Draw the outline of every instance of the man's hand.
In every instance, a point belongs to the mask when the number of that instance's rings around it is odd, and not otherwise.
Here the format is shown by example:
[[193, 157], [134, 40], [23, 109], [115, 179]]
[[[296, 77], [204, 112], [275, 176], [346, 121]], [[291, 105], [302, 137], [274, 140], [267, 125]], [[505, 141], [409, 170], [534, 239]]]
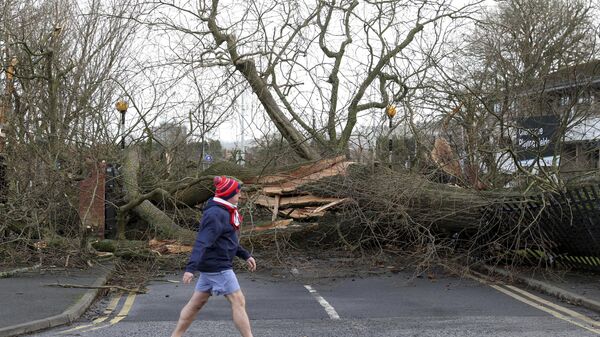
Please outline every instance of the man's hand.
[[249, 257], [246, 261], [248, 265], [248, 269], [252, 272], [254, 272], [256, 269], [256, 262], [254, 258], [253, 257]]
[[186, 284], [190, 284], [194, 277], [194, 274], [189, 272], [185, 272], [183, 276], [183, 283]]

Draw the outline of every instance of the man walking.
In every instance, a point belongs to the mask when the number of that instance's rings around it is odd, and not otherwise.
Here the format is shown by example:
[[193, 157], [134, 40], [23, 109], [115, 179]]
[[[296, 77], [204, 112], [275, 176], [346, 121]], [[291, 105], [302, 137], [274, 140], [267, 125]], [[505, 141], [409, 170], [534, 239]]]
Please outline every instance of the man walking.
[[181, 311], [178, 323], [171, 337], [181, 337], [191, 324], [200, 310], [206, 303], [211, 295], [224, 295], [231, 305], [234, 324], [243, 337], [253, 337], [245, 306], [245, 299], [233, 269], [233, 257], [237, 256], [247, 261], [249, 271], [256, 271], [256, 262], [249, 252], [240, 245], [238, 235], [242, 219], [237, 210], [237, 205], [240, 195], [241, 185], [237, 180], [221, 176], [213, 178], [216, 189], [215, 197], [209, 200], [203, 212], [199, 232], [183, 277], [183, 283], [190, 284], [194, 276], [194, 272], [199, 271], [200, 275], [191, 298]]

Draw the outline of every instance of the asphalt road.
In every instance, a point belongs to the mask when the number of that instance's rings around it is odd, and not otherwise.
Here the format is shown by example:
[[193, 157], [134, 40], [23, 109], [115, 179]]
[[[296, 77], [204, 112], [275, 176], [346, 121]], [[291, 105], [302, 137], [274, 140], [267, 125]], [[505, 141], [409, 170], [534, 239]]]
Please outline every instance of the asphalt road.
[[18, 278], [0, 278], [0, 328], [16, 325], [61, 314], [66, 308], [84, 295], [88, 289], [52, 287], [46, 286], [50, 284], [93, 284], [101, 273], [102, 265], [97, 268], [88, 270], [69, 269], [34, 271], [19, 274]]
[[[408, 273], [387, 274], [363, 278], [323, 279], [316, 282], [310, 282], [292, 277], [276, 279], [260, 273], [238, 275], [246, 296], [248, 310], [255, 337], [279, 336], [283, 337], [344, 336], [462, 336], [537, 336], [541, 337], [564, 336], [580, 337], [600, 335], [600, 326], [558, 303], [544, 303], [548, 298], [531, 297], [510, 287], [486, 284], [473, 280], [445, 276], [432, 279], [414, 278]], [[98, 337], [145, 336], [169, 336], [175, 325], [180, 310], [194, 290], [192, 286], [166, 281], [151, 282], [148, 294], [134, 296], [126, 294], [101, 301], [99, 310], [105, 312], [70, 326], [47, 331], [33, 336], [83, 336]], [[231, 320], [228, 302], [222, 296], [210, 300], [185, 336], [238, 336]], [[179, 282], [178, 274], [166, 279]]]

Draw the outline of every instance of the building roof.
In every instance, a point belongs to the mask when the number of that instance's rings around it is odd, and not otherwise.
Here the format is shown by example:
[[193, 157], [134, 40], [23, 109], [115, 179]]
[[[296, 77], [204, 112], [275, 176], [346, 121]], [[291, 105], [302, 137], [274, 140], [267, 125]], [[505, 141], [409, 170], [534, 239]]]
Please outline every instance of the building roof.
[[574, 87], [585, 86], [600, 83], [600, 60], [594, 60], [589, 62], [567, 67], [562, 68], [546, 76], [543, 87], [543, 91], [552, 91], [565, 89]]

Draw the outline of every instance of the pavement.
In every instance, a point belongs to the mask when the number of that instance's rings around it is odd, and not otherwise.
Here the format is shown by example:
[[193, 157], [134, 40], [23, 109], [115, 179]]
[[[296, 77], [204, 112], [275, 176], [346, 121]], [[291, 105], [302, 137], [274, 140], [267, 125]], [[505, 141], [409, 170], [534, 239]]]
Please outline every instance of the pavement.
[[95, 300], [101, 290], [97, 288], [67, 288], [51, 286], [53, 284], [64, 284], [97, 287], [104, 285], [113, 269], [112, 264], [98, 264], [86, 269], [71, 269], [51, 267], [23, 268], [2, 273], [4, 277], [0, 279], [0, 337], [15, 336], [73, 322], [81, 316]]
[[576, 305], [581, 306], [594, 311], [600, 314], [600, 274], [580, 271], [571, 271], [551, 270], [543, 268], [508, 268], [485, 266], [479, 268], [491, 275], [497, 275], [509, 280], [511, 282], [516, 282], [527, 287], [558, 298], [563, 301]]
[[[57, 268], [24, 269], [5, 278], [0, 278], [0, 337], [16, 336], [74, 322], [88, 309], [98, 295], [100, 290], [96, 288], [89, 289], [81, 288], [65, 288], [50, 286], [48, 284], [67, 284], [86, 285], [97, 287], [105, 284], [113, 269], [112, 265], [97, 265], [84, 270]], [[535, 269], [508, 270], [503, 268], [485, 266], [486, 275], [497, 275], [502, 277], [497, 280], [509, 280], [557, 297], [569, 303], [579, 305], [600, 313], [600, 277], [596, 274], [577, 272], [551, 272]], [[289, 297], [290, 291], [285, 292]]]

